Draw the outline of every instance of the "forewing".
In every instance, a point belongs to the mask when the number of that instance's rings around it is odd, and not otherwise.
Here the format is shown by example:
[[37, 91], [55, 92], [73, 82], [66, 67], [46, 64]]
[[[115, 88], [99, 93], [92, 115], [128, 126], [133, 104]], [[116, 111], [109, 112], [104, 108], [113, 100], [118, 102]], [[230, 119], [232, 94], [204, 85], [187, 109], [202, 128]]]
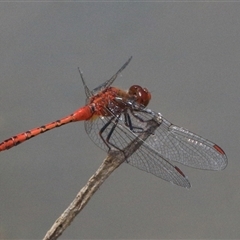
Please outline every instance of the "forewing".
[[224, 169], [227, 165], [227, 158], [223, 150], [219, 146], [214, 143], [199, 136], [185, 129], [172, 124], [162, 117], [162, 123], [155, 132], [155, 134], [149, 137], [146, 142], [158, 152], [166, 158], [172, 161], [178, 162], [185, 165], [196, 168], [210, 170], [220, 170]]

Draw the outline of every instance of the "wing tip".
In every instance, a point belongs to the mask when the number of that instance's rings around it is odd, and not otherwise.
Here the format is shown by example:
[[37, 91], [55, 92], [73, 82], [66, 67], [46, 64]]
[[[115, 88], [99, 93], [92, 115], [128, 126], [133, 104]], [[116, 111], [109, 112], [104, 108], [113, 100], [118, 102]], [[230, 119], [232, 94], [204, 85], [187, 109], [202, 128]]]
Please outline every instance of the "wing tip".
[[181, 170], [179, 170], [181, 169], [176, 166], [173, 167], [176, 169], [179, 174], [182, 174], [180, 175], [184, 178], [184, 182], [178, 183], [176, 184], [183, 187], [187, 189], [190, 189], [191, 187], [191, 185], [187, 177]]
[[214, 144], [213, 147], [220, 155], [222, 158], [222, 163], [217, 170], [222, 170], [226, 168], [228, 164], [228, 162], [226, 154], [222, 148], [216, 144]]
[[214, 149], [222, 155], [226, 155], [224, 151], [221, 147], [216, 144], [213, 146]]

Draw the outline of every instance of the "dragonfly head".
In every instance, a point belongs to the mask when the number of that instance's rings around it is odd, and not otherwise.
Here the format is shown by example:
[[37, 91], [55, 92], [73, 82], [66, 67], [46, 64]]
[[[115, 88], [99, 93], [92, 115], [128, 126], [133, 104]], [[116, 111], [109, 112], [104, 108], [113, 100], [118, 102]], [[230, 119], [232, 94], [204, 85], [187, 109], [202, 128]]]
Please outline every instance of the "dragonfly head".
[[142, 88], [142, 87], [138, 85], [134, 85], [129, 88], [128, 93], [137, 103], [143, 105], [145, 107], [147, 106], [151, 98], [151, 94], [150, 93], [146, 88]]

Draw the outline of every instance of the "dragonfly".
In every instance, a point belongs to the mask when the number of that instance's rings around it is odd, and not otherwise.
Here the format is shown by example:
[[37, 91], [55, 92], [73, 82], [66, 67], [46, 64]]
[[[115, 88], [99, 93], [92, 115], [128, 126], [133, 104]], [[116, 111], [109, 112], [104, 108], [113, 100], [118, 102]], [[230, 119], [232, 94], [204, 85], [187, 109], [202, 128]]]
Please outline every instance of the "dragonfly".
[[[58, 120], [21, 133], [7, 139], [0, 144], [0, 152], [9, 149], [38, 135], [50, 130], [72, 122], [85, 121], [85, 129], [91, 140], [99, 147], [107, 152], [114, 150], [122, 151], [137, 138], [142, 142], [138, 149], [124, 160], [125, 162], [139, 169], [152, 174], [164, 180], [185, 188], [190, 188], [191, 185], [187, 177], [175, 164], [175, 162], [194, 168], [206, 170], [223, 170], [227, 165], [228, 160], [226, 155], [222, 148], [216, 144], [184, 128], [176, 126], [163, 117], [160, 113], [155, 112], [147, 108], [147, 106], [151, 99], [151, 94], [148, 89], [137, 85], [133, 85], [126, 91], [116, 87], [110, 86], [131, 61], [131, 56], [120, 69], [108, 80], [96, 88], [90, 91], [84, 80], [82, 72], [78, 69], [85, 91], [87, 97], [85, 106], [81, 107], [71, 114]], [[141, 140], [139, 136], [148, 130], [150, 121], [157, 123], [157, 127], [145, 140]]]

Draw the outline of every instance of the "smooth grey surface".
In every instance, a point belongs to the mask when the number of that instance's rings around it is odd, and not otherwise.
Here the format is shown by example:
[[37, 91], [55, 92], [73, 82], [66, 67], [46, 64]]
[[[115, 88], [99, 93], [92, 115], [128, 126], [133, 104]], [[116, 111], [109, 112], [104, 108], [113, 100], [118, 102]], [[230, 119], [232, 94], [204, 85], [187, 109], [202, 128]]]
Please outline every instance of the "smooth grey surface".
[[[20, 132], [42, 125], [69, 114], [85, 104], [84, 90], [76, 67], [80, 67], [90, 88], [94, 88], [113, 75], [132, 54], [133, 60], [116, 81], [114, 85], [126, 89], [135, 83], [147, 87], [152, 93], [151, 109], [161, 112], [169, 121], [186, 128], [217, 143], [226, 151], [229, 161], [228, 167], [223, 172], [215, 172], [196, 170], [178, 165], [190, 179], [193, 188], [187, 190], [173, 185], [125, 164], [120, 167], [104, 184], [81, 213], [64, 233], [60, 239], [152, 239], [209, 238], [221, 239], [240, 238], [240, 191], [239, 187], [240, 177], [239, 171], [240, 167], [240, 125], [239, 120], [240, 64], [240, 4], [234, 3], [140, 2], [103, 2], [99, 3], [75, 2], [54, 3], [38, 2], [0, 3], [0, 136], [2, 140]], [[56, 219], [70, 203], [80, 189], [99, 166], [106, 154], [94, 145], [85, 133], [83, 121], [56, 129], [0, 154], [0, 238], [5, 239], [41, 239]]]

